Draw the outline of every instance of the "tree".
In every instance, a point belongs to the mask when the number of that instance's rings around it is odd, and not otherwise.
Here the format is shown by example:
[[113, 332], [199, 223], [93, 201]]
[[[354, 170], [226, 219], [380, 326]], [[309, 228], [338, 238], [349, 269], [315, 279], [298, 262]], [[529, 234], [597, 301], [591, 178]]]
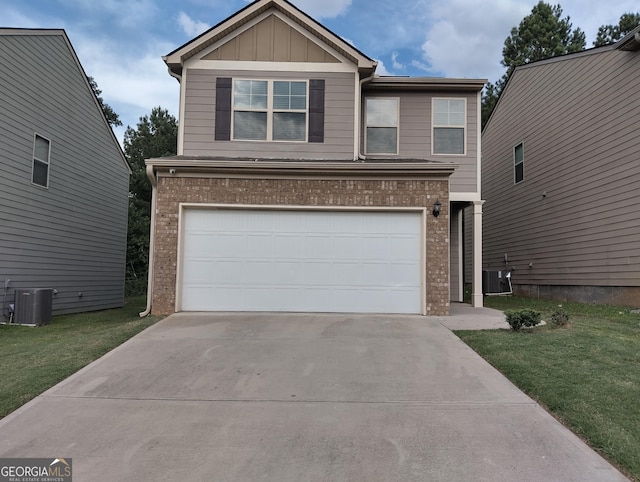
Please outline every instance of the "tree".
[[640, 24], [640, 13], [624, 13], [620, 18], [618, 25], [604, 25], [599, 28], [596, 39], [593, 44], [596, 47], [602, 46], [614, 43], [622, 38]]
[[150, 115], [141, 117], [135, 130], [128, 125], [124, 135], [124, 151], [131, 168], [128, 236], [127, 245], [127, 290], [129, 294], [136, 294], [143, 293], [146, 288], [146, 278], [148, 270], [149, 254], [149, 240], [151, 197], [151, 186], [146, 174], [145, 159], [176, 155], [178, 127], [176, 119], [167, 110], [160, 107], [154, 107]]
[[493, 110], [499, 96], [515, 68], [524, 64], [556, 56], [580, 51], [585, 49], [586, 43], [584, 32], [579, 28], [572, 30], [572, 25], [569, 16], [562, 18], [563, 11], [560, 5], [551, 6], [545, 2], [541, 1], [532, 8], [531, 14], [523, 18], [518, 27], [513, 27], [510, 36], [505, 39], [503, 51], [503, 59], [500, 63], [508, 69], [501, 79], [494, 84], [488, 84], [483, 96], [482, 114], [482, 126], [484, 127]]
[[505, 40], [502, 65], [507, 68], [506, 76], [508, 78], [516, 67], [528, 63], [552, 57], [584, 50], [586, 46], [585, 34], [579, 27], [572, 31], [572, 26], [569, 15], [565, 19], [561, 18], [563, 10], [560, 5], [551, 6], [541, 1], [532, 9], [531, 14], [524, 18], [518, 27], [511, 30], [511, 35]]
[[86, 76], [94, 92], [104, 114], [109, 124], [112, 128], [115, 126], [122, 126], [122, 122], [121, 122], [117, 113], [107, 104], [106, 104], [101, 96], [102, 91], [99, 88], [94, 78], [90, 76]]
[[482, 96], [481, 114], [482, 124], [482, 129], [485, 126], [499, 98], [500, 93], [502, 89], [502, 78], [495, 83], [488, 82], [483, 91]]

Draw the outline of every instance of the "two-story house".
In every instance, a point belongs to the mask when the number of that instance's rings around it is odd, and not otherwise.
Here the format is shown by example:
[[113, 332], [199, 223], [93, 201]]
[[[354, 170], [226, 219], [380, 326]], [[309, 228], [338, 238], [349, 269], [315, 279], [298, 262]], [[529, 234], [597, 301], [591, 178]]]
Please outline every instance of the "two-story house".
[[521, 66], [513, 72], [483, 132], [483, 192], [486, 198], [484, 253], [484, 264], [492, 270], [515, 267], [512, 277], [514, 292], [535, 297], [640, 306], [640, 143], [637, 126], [640, 119], [640, 88], [637, 80], [640, 73], [640, 26], [616, 43]]
[[376, 77], [376, 62], [284, 0], [258, 0], [164, 57], [171, 75], [180, 82], [180, 125], [177, 157], [147, 160], [147, 171], [153, 186], [149, 312], [166, 313], [177, 311], [262, 311], [411, 313], [435, 315], [449, 314], [450, 300], [462, 301], [463, 240], [462, 209], [473, 205], [474, 304], [481, 307], [480, 93], [485, 81], [476, 79]]
[[96, 310], [123, 306], [124, 295], [129, 176], [130, 170], [119, 144], [105, 117], [84, 71], [64, 30], [56, 29], [1, 29], [0, 34], [0, 287], [2, 306], [0, 322], [10, 319], [10, 306], [14, 304], [16, 290], [40, 289], [51, 294], [46, 299], [55, 314]]

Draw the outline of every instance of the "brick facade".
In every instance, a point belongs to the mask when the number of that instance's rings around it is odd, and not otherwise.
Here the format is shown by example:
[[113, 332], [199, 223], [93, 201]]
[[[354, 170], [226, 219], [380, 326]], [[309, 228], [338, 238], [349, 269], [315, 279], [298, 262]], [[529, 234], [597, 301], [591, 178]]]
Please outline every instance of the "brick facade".
[[[343, 206], [356, 207], [428, 207], [426, 232], [426, 309], [428, 315], [449, 315], [449, 186], [448, 177], [416, 180], [315, 179], [293, 178], [270, 179], [229, 177], [219, 178], [172, 175], [159, 175], [156, 196], [156, 203], [153, 296], [152, 300], [153, 314], [166, 314], [175, 312], [178, 222], [180, 203], [240, 204], [247, 205]], [[438, 198], [442, 202], [441, 214], [437, 218], [430, 214], [433, 205]]]

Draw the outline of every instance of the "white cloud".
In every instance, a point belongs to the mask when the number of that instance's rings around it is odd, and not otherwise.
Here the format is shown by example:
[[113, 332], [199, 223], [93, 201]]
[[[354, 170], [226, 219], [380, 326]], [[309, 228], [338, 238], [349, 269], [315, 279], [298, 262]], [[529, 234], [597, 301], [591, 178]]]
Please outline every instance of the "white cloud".
[[376, 68], [376, 75], [381, 76], [393, 76], [394, 74], [388, 71], [385, 66], [382, 60], [375, 60], [378, 64]]
[[204, 22], [194, 20], [189, 17], [185, 12], [181, 11], [178, 16], [178, 24], [182, 29], [188, 36], [193, 37], [198, 36], [209, 28], [208, 24]]
[[[537, 0], [431, 0], [426, 4], [430, 18], [430, 25], [427, 29], [427, 35], [422, 44], [423, 58], [433, 69], [449, 77], [472, 77], [487, 78], [493, 82], [499, 79], [505, 72], [504, 67], [500, 64], [504, 42], [513, 27], [518, 25], [525, 16], [529, 15]], [[580, 28], [586, 33], [586, 47], [591, 48], [599, 27], [604, 24], [616, 24], [624, 12], [639, 12], [637, 0], [623, 0], [616, 2], [615, 8], [598, 0], [564, 0], [561, 4], [563, 8], [562, 18], [569, 16], [574, 28]], [[471, 14], [461, 14], [461, 12], [474, 12]]]
[[292, 3], [298, 8], [315, 19], [328, 18], [333, 18], [345, 13], [351, 5], [352, 0], [294, 0]]
[[394, 51], [391, 56], [392, 61], [392, 65], [395, 70], [401, 70], [405, 68], [405, 65], [400, 62], [399, 63], [398, 57], [399, 59], [399, 53], [396, 51]]
[[160, 106], [167, 109], [174, 116], [178, 117], [179, 83], [167, 73], [167, 68], [161, 57], [176, 46], [168, 43], [149, 41], [147, 49], [141, 53], [114, 50], [113, 45], [109, 40], [102, 40], [84, 35], [69, 35], [87, 75], [93, 76], [102, 92], [102, 96], [105, 102], [110, 105], [119, 116], [124, 125], [114, 130], [120, 141], [127, 126], [135, 127], [140, 117], [149, 114], [153, 107]]
[[[531, 1], [519, 0], [437, 0], [431, 3], [430, 12], [434, 21], [428, 31], [426, 39], [422, 45], [424, 60], [435, 70], [448, 77], [467, 77], [487, 78], [493, 82], [504, 74], [504, 68], [499, 64], [502, 57], [502, 46], [512, 27], [531, 11]], [[461, 15], [460, 12], [473, 12], [473, 15]]]
[[430, 66], [422, 62], [415, 60], [414, 59], [411, 63], [412, 66], [417, 69], [426, 72], [431, 72], [432, 70]]

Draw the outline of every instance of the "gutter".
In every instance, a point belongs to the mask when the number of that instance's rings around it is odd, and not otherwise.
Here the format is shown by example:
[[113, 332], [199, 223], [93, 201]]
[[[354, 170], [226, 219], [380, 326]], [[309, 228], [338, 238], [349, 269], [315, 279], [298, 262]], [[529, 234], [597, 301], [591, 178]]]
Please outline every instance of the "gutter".
[[362, 143], [361, 138], [363, 130], [362, 125], [362, 116], [363, 112], [362, 99], [362, 92], [364, 84], [374, 79], [375, 75], [375, 67], [377, 67], [377, 62], [371, 75], [359, 81], [358, 90], [356, 97], [358, 101], [356, 108], [357, 115], [356, 116], [356, 125], [354, 130], [355, 134], [354, 147], [354, 161], [361, 160], [367, 160], [361, 150]]
[[156, 177], [153, 165], [146, 165], [146, 172], [152, 186], [151, 212], [150, 215], [150, 231], [149, 254], [148, 276], [147, 297], [147, 303], [145, 311], [138, 314], [142, 318], [147, 316], [151, 313], [152, 305], [153, 286], [154, 272], [154, 256], [155, 222], [157, 198], [157, 177]]

